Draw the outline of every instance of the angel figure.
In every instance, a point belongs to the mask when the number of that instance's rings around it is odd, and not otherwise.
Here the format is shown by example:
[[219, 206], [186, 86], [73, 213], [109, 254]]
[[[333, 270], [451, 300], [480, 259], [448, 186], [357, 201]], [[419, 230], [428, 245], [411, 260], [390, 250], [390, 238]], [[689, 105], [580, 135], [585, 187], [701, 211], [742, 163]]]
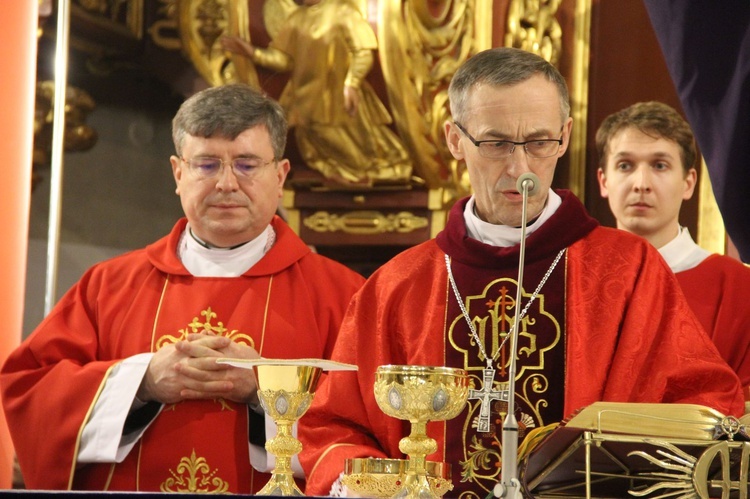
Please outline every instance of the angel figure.
[[378, 47], [375, 33], [357, 7], [346, 0], [300, 0], [301, 4], [288, 17], [268, 48], [259, 48], [238, 37], [225, 36], [221, 43], [226, 50], [246, 56], [254, 63], [280, 72], [291, 71], [291, 77], [279, 101], [287, 112], [290, 127], [294, 127], [297, 145], [306, 164], [328, 178], [344, 184], [371, 185], [378, 183], [408, 183], [411, 178], [412, 165], [404, 146], [389, 126], [392, 118], [365, 78], [373, 64], [373, 51]]

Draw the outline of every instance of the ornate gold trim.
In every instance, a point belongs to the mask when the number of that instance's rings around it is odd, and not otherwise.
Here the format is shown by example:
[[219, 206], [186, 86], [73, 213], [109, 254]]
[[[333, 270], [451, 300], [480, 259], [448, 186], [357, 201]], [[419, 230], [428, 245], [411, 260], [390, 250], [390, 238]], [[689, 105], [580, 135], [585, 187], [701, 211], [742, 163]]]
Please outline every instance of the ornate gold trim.
[[417, 216], [409, 212], [402, 211], [398, 213], [386, 215], [377, 211], [364, 210], [348, 212], [342, 215], [332, 214], [325, 211], [319, 211], [304, 219], [304, 225], [315, 232], [340, 232], [359, 235], [373, 235], [389, 232], [408, 233], [428, 226], [428, 218]]
[[701, 164], [700, 181], [698, 187], [698, 215], [696, 239], [699, 246], [713, 253], [726, 254], [726, 232], [722, 217], [713, 193], [712, 186], [705, 161], [702, 157]]
[[[78, 434], [76, 438], [74, 452], [73, 456], [77, 456], [79, 452], [83, 430], [90, 419], [94, 408], [114, 367], [120, 364], [122, 362], [116, 362], [108, 367], [101, 380], [99, 386], [95, 395], [79, 428]], [[67, 490], [72, 490], [77, 463], [76, 458], [74, 457], [71, 468], [68, 481]]]
[[176, 467], [176, 470], [169, 469], [171, 477], [165, 480], [160, 486], [160, 492], [179, 493], [194, 493], [217, 494], [227, 493], [230, 484], [218, 476], [218, 467], [212, 470], [205, 457], [201, 457], [197, 456], [193, 448], [191, 455], [182, 458]]
[[592, 0], [576, 0], [575, 15], [573, 70], [571, 77], [571, 115], [574, 121], [569, 152], [570, 162], [569, 189], [581, 200], [585, 200], [588, 109], [589, 75], [591, 12]]

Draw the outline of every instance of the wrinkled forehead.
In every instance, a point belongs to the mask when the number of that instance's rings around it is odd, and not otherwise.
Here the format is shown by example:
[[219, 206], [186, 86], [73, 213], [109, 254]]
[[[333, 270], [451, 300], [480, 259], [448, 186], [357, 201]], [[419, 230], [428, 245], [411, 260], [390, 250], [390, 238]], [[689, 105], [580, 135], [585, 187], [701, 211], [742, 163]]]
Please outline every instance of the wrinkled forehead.
[[551, 82], [540, 76], [512, 85], [477, 84], [467, 98], [467, 117], [476, 114], [501, 117], [506, 115], [515, 117], [528, 116], [557, 122], [560, 128], [563, 124], [564, 118], [561, 103], [561, 98], [556, 86]]

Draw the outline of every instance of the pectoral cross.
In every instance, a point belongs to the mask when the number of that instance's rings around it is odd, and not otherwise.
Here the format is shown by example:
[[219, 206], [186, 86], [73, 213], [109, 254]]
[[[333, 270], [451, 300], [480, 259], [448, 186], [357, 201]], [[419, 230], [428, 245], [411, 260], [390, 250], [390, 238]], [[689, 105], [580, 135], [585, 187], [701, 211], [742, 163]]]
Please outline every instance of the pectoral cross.
[[468, 398], [471, 400], [480, 400], [480, 411], [477, 431], [481, 433], [486, 433], [490, 431], [490, 425], [491, 403], [496, 400], [509, 401], [509, 390], [493, 390], [492, 388], [495, 376], [495, 368], [488, 367], [483, 370], [483, 380], [481, 390], [470, 389]]

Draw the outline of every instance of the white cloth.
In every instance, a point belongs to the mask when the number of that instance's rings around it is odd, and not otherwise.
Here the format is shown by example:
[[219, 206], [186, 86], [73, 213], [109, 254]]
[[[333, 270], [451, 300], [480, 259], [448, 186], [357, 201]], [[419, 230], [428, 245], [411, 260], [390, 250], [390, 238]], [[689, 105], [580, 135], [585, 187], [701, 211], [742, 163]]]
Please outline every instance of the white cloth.
[[[142, 353], [123, 360], [112, 369], [101, 393], [83, 430], [77, 459], [77, 463], [93, 463], [122, 462], [151, 423], [131, 434], [123, 435], [124, 425], [129, 412], [143, 406], [134, 399], [154, 353]], [[255, 239], [235, 249], [209, 249], [202, 246], [188, 234], [189, 224], [178, 243], [178, 255], [188, 271], [196, 277], [236, 277], [243, 274], [262, 258], [275, 241], [275, 233], [270, 225]], [[267, 453], [265, 448], [248, 443], [251, 463], [258, 471], [269, 472], [275, 465], [275, 457]], [[275, 436], [277, 429], [272, 419], [265, 415], [267, 440]], [[296, 455], [292, 460], [292, 466], [295, 476], [305, 476]], [[296, 436], [296, 424], [293, 430]]]
[[681, 227], [678, 235], [670, 242], [658, 249], [659, 252], [674, 273], [685, 271], [696, 267], [708, 257], [711, 253], [697, 245], [692, 238], [687, 227]]
[[275, 232], [270, 225], [257, 237], [237, 248], [231, 249], [206, 248], [198, 243], [188, 232], [190, 228], [188, 223], [178, 245], [178, 255], [186, 269], [193, 275], [197, 277], [236, 277], [242, 275], [260, 260], [270, 248], [275, 240]]
[[133, 404], [138, 388], [153, 354], [145, 353], [127, 358], [113, 367], [102, 391], [82, 432], [77, 462], [84, 463], [122, 462], [148, 426], [128, 435], [122, 435], [124, 424]]
[[[475, 213], [475, 199], [473, 194], [467, 203], [463, 214], [467, 230], [467, 234], [472, 238], [489, 245], [500, 247], [507, 247], [514, 246], [520, 243], [521, 237], [521, 229], [505, 225], [498, 225], [489, 223], [479, 219]], [[527, 225], [526, 232], [527, 237], [544, 224], [555, 212], [560, 206], [562, 202], [560, 196], [550, 189], [548, 192], [548, 198], [540, 215], [532, 224]]]

